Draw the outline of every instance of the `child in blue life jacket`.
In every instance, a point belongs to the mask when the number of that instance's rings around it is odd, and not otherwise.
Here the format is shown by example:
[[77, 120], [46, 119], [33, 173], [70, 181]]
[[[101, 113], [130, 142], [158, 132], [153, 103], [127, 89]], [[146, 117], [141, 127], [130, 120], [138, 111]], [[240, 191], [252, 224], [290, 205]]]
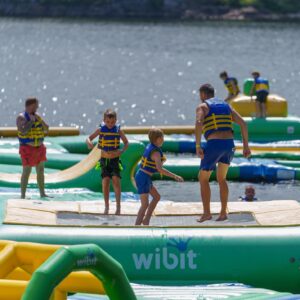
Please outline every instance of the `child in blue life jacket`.
[[[166, 160], [161, 149], [164, 142], [164, 135], [161, 129], [152, 128], [154, 129], [150, 129], [149, 134], [148, 134], [150, 142], [147, 146], [141, 159], [138, 172], [136, 174], [135, 179], [138, 192], [140, 196], [141, 205], [136, 220], [135, 225], [149, 225], [150, 219], [155, 208], [160, 199], [160, 195], [155, 187], [153, 186], [151, 178], [154, 173], [158, 172], [162, 175], [170, 177], [179, 182], [183, 182], [183, 178], [175, 174], [170, 172], [162, 167], [165, 160]], [[149, 193], [153, 198], [149, 205]]]
[[[110, 109], [107, 109], [104, 114], [103, 121], [97, 130], [87, 138], [86, 142], [89, 149], [93, 149], [93, 145], [92, 141], [97, 137], [99, 137], [98, 144], [98, 148], [101, 149], [101, 158], [99, 162], [101, 168], [102, 186], [102, 190], [104, 195], [105, 207], [104, 214], [109, 214], [109, 201], [110, 181], [112, 180], [114, 190], [116, 199], [116, 210], [115, 214], [118, 215], [121, 213], [121, 186], [120, 181], [121, 177], [120, 173], [122, 168], [121, 166], [120, 157], [126, 150], [128, 147], [128, 141], [125, 135], [121, 129], [119, 124], [117, 124], [117, 116], [116, 112]], [[120, 150], [120, 139], [124, 143], [124, 147]]]
[[255, 196], [255, 189], [252, 185], [248, 185], [247, 187], [246, 185], [245, 191], [245, 195], [240, 197], [239, 198], [240, 201], [244, 201], [249, 202], [257, 201], [258, 200]]

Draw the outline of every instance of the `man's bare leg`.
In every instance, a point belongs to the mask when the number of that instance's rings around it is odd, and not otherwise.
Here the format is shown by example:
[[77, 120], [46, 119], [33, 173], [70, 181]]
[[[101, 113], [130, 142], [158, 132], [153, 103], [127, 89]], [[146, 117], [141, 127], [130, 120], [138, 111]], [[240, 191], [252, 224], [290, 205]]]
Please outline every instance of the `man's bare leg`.
[[217, 174], [217, 178], [219, 185], [220, 190], [221, 210], [219, 216], [216, 221], [223, 221], [227, 219], [227, 210], [228, 196], [229, 192], [227, 183], [226, 178], [229, 166], [228, 164], [218, 163]]
[[26, 196], [26, 192], [28, 183], [32, 168], [31, 166], [23, 166], [23, 169], [21, 179], [21, 199], [25, 199]]
[[153, 213], [153, 212], [157, 205], [160, 200], [161, 197], [156, 188], [153, 186], [150, 191], [150, 194], [152, 197], [153, 198], [148, 206], [145, 217], [144, 216], [143, 222], [142, 220], [143, 225], [149, 225], [151, 217]]
[[143, 221], [146, 211], [149, 205], [149, 194], [141, 194], [140, 197], [141, 205], [139, 210], [137, 216], [136, 220], [135, 225], [141, 225]]
[[258, 101], [256, 101], [256, 116], [257, 118], [261, 118], [262, 116], [261, 107], [261, 103]]
[[121, 213], [121, 191], [120, 178], [117, 176], [113, 176], [112, 179], [113, 186], [115, 194], [116, 202], [116, 209], [115, 213], [116, 215], [120, 215]]
[[212, 171], [208, 171], [200, 170], [198, 178], [199, 178], [200, 188], [201, 192], [201, 196], [203, 205], [203, 214], [199, 220], [197, 221], [200, 222], [204, 222], [204, 221], [212, 219], [212, 216], [210, 210], [210, 204], [211, 192], [210, 188], [209, 181]]
[[261, 107], [262, 117], [265, 118], [266, 118], [266, 103], [261, 103]]
[[46, 197], [53, 198], [49, 196], [45, 193], [45, 185], [44, 168], [44, 162], [40, 162], [36, 167], [37, 179], [37, 181], [40, 193], [40, 197]]
[[105, 206], [104, 213], [106, 216], [109, 212], [109, 200], [110, 184], [110, 177], [104, 177], [102, 180], [102, 190], [104, 197]]

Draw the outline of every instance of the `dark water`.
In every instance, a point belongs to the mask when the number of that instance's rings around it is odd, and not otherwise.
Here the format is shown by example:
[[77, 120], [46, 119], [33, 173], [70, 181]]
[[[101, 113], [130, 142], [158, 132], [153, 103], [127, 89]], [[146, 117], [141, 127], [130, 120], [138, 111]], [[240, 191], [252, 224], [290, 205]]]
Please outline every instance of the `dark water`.
[[1, 126], [14, 125], [16, 115], [23, 107], [22, 103], [24, 98], [32, 95], [40, 98], [42, 105], [41, 110], [51, 125], [77, 125], [87, 134], [99, 123], [103, 111], [109, 106], [118, 110], [120, 121], [128, 125], [147, 124], [193, 124], [195, 107], [198, 101], [197, 90], [201, 83], [210, 82], [215, 86], [219, 95], [224, 97], [225, 93], [222, 83], [218, 77], [219, 72], [225, 69], [242, 81], [254, 69], [260, 70], [262, 74], [270, 79], [272, 92], [285, 96], [289, 101], [289, 112], [300, 115], [300, 102], [298, 90], [300, 86], [300, 62], [299, 57], [300, 43], [299, 34], [300, 24], [278, 23], [203, 23], [189, 24], [171, 23], [163, 24], [141, 23], [113, 23], [97, 22], [7, 19], [0, 19], [0, 106]]

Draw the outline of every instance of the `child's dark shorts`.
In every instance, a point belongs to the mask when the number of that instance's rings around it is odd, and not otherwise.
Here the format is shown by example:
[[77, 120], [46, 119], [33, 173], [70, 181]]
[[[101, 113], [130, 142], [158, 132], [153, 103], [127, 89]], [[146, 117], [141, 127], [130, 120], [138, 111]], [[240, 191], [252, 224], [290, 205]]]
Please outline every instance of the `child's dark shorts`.
[[118, 157], [116, 158], [110, 159], [106, 158], [102, 158], [100, 159], [101, 173], [101, 177], [103, 178], [107, 177], [111, 178], [114, 176], [121, 178], [120, 172], [121, 174], [121, 168], [120, 166], [121, 162], [119, 158]]
[[256, 93], [256, 98], [257, 96], [256, 101], [258, 101], [260, 103], [266, 103], [267, 99], [269, 93], [266, 91], [260, 91]]

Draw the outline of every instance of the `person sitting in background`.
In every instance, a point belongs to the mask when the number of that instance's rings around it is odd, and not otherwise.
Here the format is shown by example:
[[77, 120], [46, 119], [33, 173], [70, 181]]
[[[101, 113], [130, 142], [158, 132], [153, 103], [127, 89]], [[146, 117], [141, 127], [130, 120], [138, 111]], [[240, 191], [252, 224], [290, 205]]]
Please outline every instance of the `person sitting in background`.
[[245, 191], [245, 195], [240, 197], [239, 198], [240, 201], [244, 201], [251, 202], [259, 200], [255, 197], [255, 188], [253, 186], [249, 185], [247, 187], [246, 185]]
[[20, 145], [19, 149], [19, 153], [21, 157], [23, 168], [21, 179], [21, 198], [25, 200], [26, 191], [30, 175], [33, 167], [36, 167], [37, 181], [41, 197], [50, 197], [45, 193], [44, 174], [44, 161], [46, 161], [46, 148], [43, 142], [45, 135], [48, 131], [49, 127], [37, 112], [39, 105], [37, 98], [28, 98], [25, 103], [25, 111], [19, 114], [16, 120], [16, 123], [18, 131], [18, 137]]
[[254, 82], [250, 92], [250, 94], [251, 98], [255, 93], [256, 95], [256, 117], [259, 118], [265, 118], [266, 116], [266, 104], [267, 98], [269, 94], [269, 83], [267, 79], [261, 77], [259, 72], [256, 71], [251, 73], [254, 79]]
[[224, 100], [227, 102], [234, 98], [235, 97], [240, 93], [240, 89], [239, 88], [237, 79], [233, 77], [229, 77], [226, 71], [224, 71], [220, 73], [220, 77], [224, 82], [224, 84], [228, 92], [228, 95]]
[[[95, 138], [99, 136], [98, 147], [101, 151], [101, 157], [100, 161], [102, 182], [102, 189], [104, 197], [105, 207], [104, 214], [109, 214], [109, 203], [110, 181], [112, 180], [116, 201], [116, 210], [115, 214], [120, 216], [121, 210], [121, 187], [120, 180], [121, 176], [120, 174], [122, 167], [121, 168], [120, 156], [125, 152], [128, 147], [128, 140], [118, 124], [117, 123], [117, 116], [116, 112], [110, 109], [107, 109], [104, 114], [103, 121], [98, 129], [85, 140], [89, 149], [92, 149], [94, 146], [92, 142]], [[120, 151], [120, 139], [124, 142], [124, 146]]]

